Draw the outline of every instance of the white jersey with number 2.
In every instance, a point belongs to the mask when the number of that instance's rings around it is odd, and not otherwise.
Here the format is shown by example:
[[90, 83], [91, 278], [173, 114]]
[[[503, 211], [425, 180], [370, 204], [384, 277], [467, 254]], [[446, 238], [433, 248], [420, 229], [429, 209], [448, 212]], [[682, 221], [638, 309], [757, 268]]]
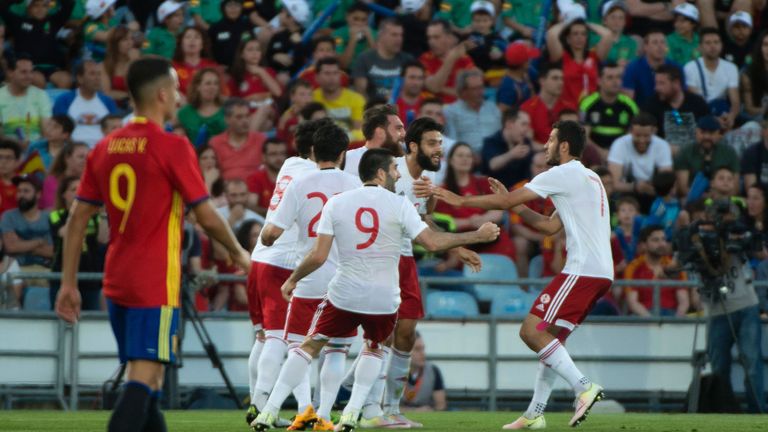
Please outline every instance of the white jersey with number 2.
[[318, 234], [334, 236], [334, 242], [338, 248], [339, 266], [328, 288], [328, 298], [335, 307], [352, 312], [367, 314], [391, 314], [397, 312], [400, 302], [400, 295], [398, 267], [403, 239], [413, 240], [427, 227], [409, 200], [378, 186], [364, 186], [330, 198], [323, 211], [318, 228]]
[[606, 192], [598, 175], [585, 167], [577, 159], [567, 163], [553, 167], [535, 177], [524, 186], [544, 198], [551, 198], [565, 229], [566, 237], [567, 260], [562, 272], [567, 274], [603, 278], [613, 280], [614, 273], [610, 242], [610, 214]]

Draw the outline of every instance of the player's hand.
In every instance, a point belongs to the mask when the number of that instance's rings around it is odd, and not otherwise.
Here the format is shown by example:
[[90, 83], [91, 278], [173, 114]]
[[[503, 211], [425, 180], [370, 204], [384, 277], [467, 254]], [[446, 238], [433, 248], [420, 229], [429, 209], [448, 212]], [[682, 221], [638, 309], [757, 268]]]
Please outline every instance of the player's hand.
[[79, 318], [81, 309], [81, 296], [77, 287], [70, 287], [63, 284], [62, 285], [57, 295], [55, 306], [56, 315], [67, 322], [72, 324], [76, 323]]
[[480, 256], [475, 252], [470, 250], [463, 247], [455, 248], [459, 258], [465, 265], [469, 266], [472, 272], [476, 273], [480, 271], [482, 267], [482, 262]]
[[251, 271], [251, 257], [249, 253], [244, 249], [239, 246], [237, 251], [233, 253], [230, 253], [230, 258], [234, 264], [242, 270], [247, 274]]
[[489, 177], [488, 180], [491, 191], [495, 194], [506, 194], [508, 191], [504, 184], [495, 178]]
[[432, 196], [443, 201], [448, 204], [458, 207], [462, 206], [464, 201], [463, 197], [456, 194], [441, 187], [432, 187]]
[[496, 240], [500, 234], [500, 229], [495, 223], [489, 222], [485, 222], [477, 231], [481, 238], [483, 242], [490, 242]]
[[286, 301], [290, 301], [292, 297], [292, 294], [296, 287], [296, 282], [293, 282], [291, 278], [288, 278], [281, 287], [281, 292], [283, 296], [283, 297]]
[[423, 175], [420, 179], [414, 180], [413, 184], [413, 188], [414, 194], [417, 198], [428, 198], [432, 196], [432, 183], [430, 179]]

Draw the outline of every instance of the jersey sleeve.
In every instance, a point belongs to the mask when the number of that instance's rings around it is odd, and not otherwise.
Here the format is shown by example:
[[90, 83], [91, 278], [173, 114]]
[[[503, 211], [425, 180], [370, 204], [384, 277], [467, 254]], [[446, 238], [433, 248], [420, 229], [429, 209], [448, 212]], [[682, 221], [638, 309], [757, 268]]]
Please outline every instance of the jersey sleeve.
[[76, 195], [77, 200], [85, 202], [94, 205], [101, 206], [103, 203], [103, 198], [96, 181], [96, 177], [94, 172], [94, 168], [96, 164], [94, 160], [97, 156], [97, 151], [92, 151], [87, 158], [86, 164]]
[[416, 209], [407, 198], [402, 198], [401, 202], [400, 219], [405, 235], [412, 240], [416, 238], [421, 232], [428, 228], [427, 224], [422, 220]]
[[326, 204], [323, 208], [316, 232], [319, 235], [325, 235], [334, 236], [334, 220], [333, 215], [337, 200], [335, 198], [337, 197], [332, 197]]
[[547, 198], [553, 195], [557, 195], [563, 193], [564, 191], [557, 167], [551, 169], [540, 174], [533, 178], [531, 182], [527, 183], [524, 187], [530, 189], [542, 198]]
[[196, 157], [191, 144], [186, 138], [182, 138], [173, 146], [167, 146], [173, 149], [174, 155], [165, 159], [169, 162], [167, 165], [171, 182], [175, 189], [180, 192], [185, 203], [188, 207], [192, 207], [204, 201], [208, 198], [208, 192], [202, 177]]
[[297, 218], [299, 206], [298, 193], [296, 183], [292, 182], [286, 189], [280, 205], [276, 209], [270, 222], [279, 228], [285, 230], [291, 227]]

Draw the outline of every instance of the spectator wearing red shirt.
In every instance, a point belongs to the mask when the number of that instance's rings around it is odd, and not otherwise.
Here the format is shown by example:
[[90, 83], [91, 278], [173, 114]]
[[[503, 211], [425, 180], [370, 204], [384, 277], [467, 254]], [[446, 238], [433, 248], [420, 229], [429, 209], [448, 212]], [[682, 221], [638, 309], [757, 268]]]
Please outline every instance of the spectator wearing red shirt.
[[[448, 153], [448, 165], [444, 185], [447, 189], [462, 196], [488, 195], [493, 193], [489, 185], [487, 177], [473, 175], [474, 158], [472, 149], [467, 143], [457, 142]], [[455, 207], [439, 200], [434, 211], [451, 215], [455, 220], [458, 232], [475, 230], [486, 222], [501, 224], [504, 215], [502, 210], [485, 210], [477, 208], [461, 207]], [[497, 240], [493, 242], [469, 247], [479, 253], [488, 253], [505, 255], [514, 260], [516, 256], [514, 244], [506, 231], [502, 230]]]
[[268, 103], [282, 95], [283, 90], [281, 85], [278, 81], [276, 72], [272, 69], [263, 65], [263, 55], [261, 45], [257, 39], [250, 39], [242, 42], [237, 51], [231, 71], [232, 79], [230, 83], [230, 91], [232, 96], [240, 97], [251, 103], [254, 108], [261, 103]]
[[[324, 58], [332, 57], [336, 58], [337, 56], [335, 39], [331, 36], [325, 35], [327, 36], [321, 36], [313, 40], [312, 51], [312, 64], [307, 67], [299, 74], [298, 78], [307, 82], [310, 84], [313, 90], [319, 88], [319, 85], [316, 80], [317, 71], [315, 66], [316, 62]], [[341, 76], [341, 85], [344, 87], [348, 87], [350, 82], [350, 77], [346, 72], [342, 71]]]
[[[574, 20], [557, 23], [548, 30], [546, 40], [550, 62], [561, 62], [565, 81], [561, 99], [566, 103], [577, 106], [581, 99], [597, 90], [598, 70], [598, 64], [607, 57], [615, 38], [611, 30], [596, 23], [588, 23], [581, 17]], [[599, 35], [600, 39], [593, 51], [589, 51], [588, 40], [589, 29], [593, 31]]]
[[246, 181], [250, 194], [247, 206], [263, 216], [265, 216], [276, 185], [276, 179], [280, 169], [287, 157], [287, 149], [286, 145], [283, 141], [276, 139], [270, 139], [264, 142], [263, 151], [263, 164], [256, 172], [246, 179]]
[[427, 72], [426, 87], [429, 91], [443, 98], [444, 102], [449, 103], [454, 102], [457, 98], [455, 87], [456, 76], [460, 71], [476, 67], [472, 60], [467, 54], [466, 44], [462, 43], [457, 44], [456, 37], [452, 34], [450, 24], [444, 20], [436, 20], [431, 22], [427, 28], [427, 38], [430, 50], [420, 56], [419, 60], [424, 66]]
[[541, 145], [547, 142], [553, 125], [558, 119], [560, 112], [565, 109], [577, 110], [575, 106], [565, 103], [561, 97], [563, 89], [563, 72], [560, 66], [553, 65], [540, 71], [539, 81], [541, 88], [540, 92], [521, 105], [521, 110], [527, 112], [531, 119], [531, 126], [534, 132], [534, 141]]
[[17, 207], [16, 188], [12, 181], [16, 169], [18, 165], [21, 152], [19, 145], [14, 141], [4, 138], [0, 138], [0, 215], [6, 211]]
[[312, 87], [306, 80], [298, 79], [290, 85], [289, 89], [290, 105], [279, 117], [276, 128], [277, 130], [277, 137], [287, 145], [289, 155], [296, 155], [296, 150], [294, 144], [295, 131], [300, 121], [300, 113], [307, 105], [313, 102]]
[[244, 179], [256, 172], [262, 161], [262, 147], [267, 138], [263, 133], [250, 131], [249, 124], [249, 105], [244, 99], [234, 98], [227, 101], [224, 106], [225, 116], [227, 127], [226, 131], [210, 139], [209, 145], [214, 151], [218, 160], [219, 167], [223, 179], [227, 180], [239, 178]]
[[211, 59], [210, 42], [206, 32], [197, 27], [187, 27], [183, 32], [178, 35], [176, 49], [173, 58], [173, 66], [177, 73], [179, 81], [179, 89], [182, 94], [186, 95], [188, 87], [195, 73], [196, 72], [205, 68], [218, 68], [217, 63]]
[[[666, 270], [672, 262], [672, 258], [669, 254], [670, 250], [663, 227], [658, 225], [651, 225], [642, 230], [640, 236], [640, 242], [645, 248], [645, 253], [631, 261], [625, 271], [625, 279], [645, 280], [668, 279], [686, 280], [685, 276], [681, 274], [676, 277], [670, 277]], [[684, 287], [673, 288], [661, 287], [660, 302], [661, 316], [675, 316], [682, 317], [687, 313], [690, 303], [688, 288]], [[632, 314], [642, 316], [650, 316], [653, 309], [653, 287], [649, 286], [627, 287], [626, 292], [627, 307]]]
[[407, 126], [409, 122], [415, 119], [423, 100], [431, 94], [426, 91], [425, 83], [426, 73], [424, 66], [417, 61], [411, 61], [403, 65], [401, 73], [402, 84], [399, 95], [396, 100], [396, 104], [398, 109], [398, 114], [403, 124]]

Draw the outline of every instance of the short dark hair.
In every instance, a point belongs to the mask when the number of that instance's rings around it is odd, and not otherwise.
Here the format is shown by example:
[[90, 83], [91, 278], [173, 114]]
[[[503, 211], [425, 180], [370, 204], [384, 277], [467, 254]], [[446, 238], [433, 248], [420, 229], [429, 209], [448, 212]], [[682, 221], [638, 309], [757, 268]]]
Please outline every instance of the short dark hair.
[[242, 98], [233, 97], [226, 100], [223, 106], [223, 110], [226, 118], [233, 114], [232, 113], [235, 108], [240, 107], [244, 107], [250, 109], [250, 105], [249, 102]]
[[64, 132], [71, 134], [74, 131], [75, 127], [74, 121], [66, 114], [59, 114], [51, 116], [51, 120], [55, 122], [62, 128]]
[[349, 137], [347, 132], [339, 126], [332, 122], [326, 122], [318, 128], [313, 134], [314, 152], [315, 162], [334, 162], [338, 160], [340, 156], [349, 147]]
[[672, 190], [675, 186], [676, 178], [674, 171], [657, 171], [652, 175], [651, 183], [657, 196], [663, 197], [668, 195]]
[[561, 63], [559, 62], [553, 62], [542, 65], [539, 70], [539, 79], [541, 79], [546, 78], [551, 71], [558, 70], [562, 71], [563, 68]]
[[262, 148], [262, 154], [266, 154], [268, 146], [273, 145], [281, 145], [286, 146], [287, 144], [282, 140], [278, 138], [274, 137], [273, 138], [269, 138], [263, 143]]
[[142, 97], [142, 93], [145, 87], [160, 79], [165, 78], [171, 79], [171, 73], [172, 65], [167, 59], [153, 56], [138, 59], [132, 62], [127, 73], [126, 81], [130, 96], [139, 105], [143, 103]]
[[22, 52], [15, 55], [8, 59], [7, 64], [9, 70], [14, 71], [16, 70], [19, 61], [28, 61], [34, 64], [34, 61], [31, 55]]
[[699, 33], [700, 43], [703, 43], [704, 37], [708, 35], [715, 35], [722, 40], [719, 32], [716, 28], [712, 27], [705, 27], [701, 29]]
[[622, 205], [627, 204], [632, 205], [639, 213], [640, 209], [640, 205], [638, 201], [634, 196], [630, 195], [622, 195], [617, 201], [616, 206], [617, 210]]
[[300, 157], [308, 157], [311, 153], [314, 145], [313, 136], [316, 130], [320, 127], [330, 122], [332, 125], [333, 121], [327, 118], [315, 120], [306, 121], [299, 124], [296, 130], [295, 137], [295, 143], [297, 151]]
[[506, 124], [507, 122], [512, 121], [516, 121], [519, 116], [521, 111], [517, 108], [513, 107], [504, 112], [502, 115], [502, 126]]
[[123, 117], [118, 114], [106, 114], [101, 120], [99, 124], [102, 129], [106, 127], [107, 122], [111, 120], [120, 120], [122, 124], [122, 121]]
[[451, 24], [446, 20], [441, 18], [439, 19], [435, 19], [431, 21], [428, 23], [428, 27], [437, 26], [438, 26], [442, 27], [445, 33], [451, 33], [452, 31]]
[[405, 137], [406, 149], [406, 153], [410, 153], [410, 143], [414, 142], [420, 145], [424, 133], [434, 131], [442, 132], [444, 127], [429, 117], [422, 117], [413, 121], [408, 128]]
[[341, 68], [339, 60], [335, 57], [327, 57], [322, 59], [321, 59], [316, 62], [315, 67], [316, 73], [320, 73], [322, 69], [323, 66], [330, 65], [335, 65]]
[[639, 242], [643, 243], [647, 241], [650, 236], [655, 232], [660, 231], [664, 232], [664, 228], [660, 225], [656, 224], [652, 224], [645, 227], [640, 231], [639, 238]]
[[650, 28], [646, 33], [644, 37], [643, 36], [644, 43], [648, 43], [649, 39], [652, 34], [660, 34], [666, 38], [666, 32], [659, 28]]
[[335, 50], [336, 46], [336, 42], [334, 38], [332, 36], [328, 35], [322, 35], [317, 37], [312, 40], [312, 52], [314, 52], [320, 44], [325, 43], [330, 43], [333, 47]]
[[21, 157], [21, 148], [19, 144], [15, 141], [11, 139], [0, 136], [0, 149], [5, 149], [13, 151], [16, 161]]
[[557, 129], [557, 137], [558, 143], [567, 142], [569, 143], [569, 154], [574, 157], [581, 157], [586, 143], [585, 129], [577, 122], [571, 121], [558, 121], [553, 125], [553, 129]]
[[91, 64], [98, 65], [98, 64], [95, 60], [89, 59], [85, 59], [83, 60], [78, 62], [75, 68], [75, 73], [76, 77], [80, 77], [84, 76], [86, 64], [90, 63]]
[[377, 27], [378, 31], [382, 31], [383, 28], [389, 26], [399, 27], [403, 28], [403, 23], [399, 20], [396, 18], [390, 17], [382, 19], [379, 23]]
[[366, 110], [363, 115], [363, 124], [362, 129], [363, 135], [366, 140], [372, 139], [376, 129], [380, 127], [386, 129], [389, 121], [388, 119], [390, 115], [398, 116], [397, 108], [395, 106], [388, 104], [380, 105]]
[[375, 178], [379, 169], [381, 169], [387, 172], [394, 156], [388, 149], [380, 148], [367, 150], [363, 155], [359, 163], [358, 172], [362, 182], [367, 182]]
[[301, 79], [296, 79], [296, 80], [290, 83], [288, 87], [288, 93], [289, 95], [293, 95], [298, 88], [312, 88], [311, 84], [305, 80]]
[[299, 115], [302, 119], [306, 120], [310, 120], [315, 113], [319, 111], [326, 111], [325, 106], [318, 102], [309, 102], [305, 107], [300, 110]]
[[402, 65], [400, 76], [405, 78], [406, 72], [409, 68], [417, 68], [423, 71], [427, 71], [426, 70], [423, 64], [417, 60], [409, 60]]
[[599, 77], [602, 77], [605, 70], [607, 69], [611, 69], [621, 67], [614, 61], [608, 60], [598, 65], [599, 69]]
[[679, 67], [669, 64], [663, 64], [656, 69], [656, 75], [663, 74], [667, 75], [671, 81], [675, 81], [682, 82], [682, 75]]
[[645, 111], [641, 111], [632, 119], [630, 125], [633, 126], [638, 126], [645, 127], [650, 126], [657, 127], [657, 121], [655, 117], [651, 114]]
[[370, 14], [370, 10], [363, 2], [359, 1], [356, 1], [350, 5], [346, 10], [346, 15], [348, 15], [355, 12], [365, 12], [366, 14]]

